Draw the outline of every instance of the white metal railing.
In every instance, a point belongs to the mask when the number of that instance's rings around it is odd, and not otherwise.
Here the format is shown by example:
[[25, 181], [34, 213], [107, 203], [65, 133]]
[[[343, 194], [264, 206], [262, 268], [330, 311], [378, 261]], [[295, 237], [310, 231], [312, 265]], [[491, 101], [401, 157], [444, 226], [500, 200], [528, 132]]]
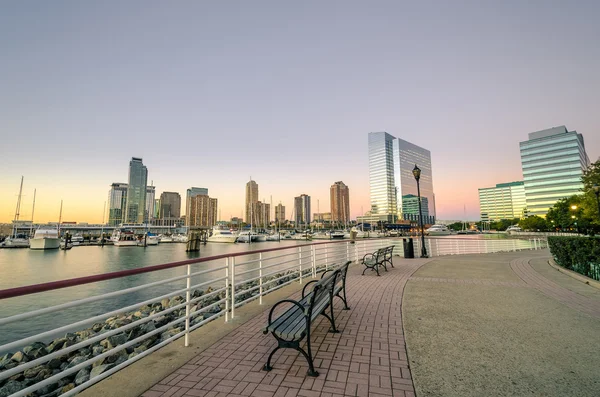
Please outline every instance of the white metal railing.
[[[70, 356], [83, 358], [69, 362], [67, 368], [28, 386], [11, 395], [15, 397], [26, 396], [43, 388], [54, 392], [61, 379], [81, 375], [82, 380], [72, 389], [60, 395], [67, 397], [75, 394], [180, 337], [184, 337], [184, 345], [188, 347], [190, 332], [222, 316], [226, 322], [236, 317], [235, 308], [257, 299], [261, 305], [264, 295], [295, 282], [301, 282], [306, 278], [315, 278], [319, 270], [324, 270], [348, 260], [359, 260], [365, 255], [391, 242], [382, 239], [360, 241], [355, 244], [345, 241], [309, 244], [275, 249], [225, 255], [212, 258], [201, 258], [180, 266], [174, 263], [172, 267], [185, 268], [185, 274], [145, 284], [14, 315], [0, 319], [0, 327], [9, 325], [112, 298], [169, 287], [169, 292], [158, 293], [148, 299], [137, 301], [85, 318], [0, 345], [0, 352], [11, 352], [20, 351], [36, 342], [60, 341], [52, 338], [65, 333], [84, 330], [90, 332], [87, 338], [73, 338], [60, 347], [55, 346], [47, 353], [11, 368], [0, 369], [0, 387], [11, 377], [45, 364], [54, 359], [64, 360]], [[86, 379], [86, 373], [97, 360], [105, 360], [102, 364], [110, 362], [105, 371], [90, 379]], [[88, 352], [101, 343], [106, 345], [102, 352], [95, 355]], [[90, 324], [98, 323], [106, 325], [98, 332], [91, 332]], [[0, 298], [13, 297], [5, 291], [0, 291]], [[131, 314], [143, 310], [147, 311], [140, 316]], [[114, 321], [119, 326], [111, 327], [108, 320]], [[123, 359], [105, 361], [118, 355]], [[210, 268], [199, 270], [194, 269], [199, 265]], [[200, 294], [198, 289], [207, 289]], [[36, 291], [18, 294], [27, 295]], [[41, 291], [54, 290], [49, 287]], [[115, 341], [114, 347], [110, 341]]]
[[[459, 238], [425, 238], [425, 246], [429, 257], [434, 257], [448, 255], [477, 254], [482, 254], [500, 252], [513, 252], [523, 250], [537, 250], [547, 248], [547, 241], [541, 238], [525, 239], [481, 239]], [[414, 242], [414, 251], [416, 257], [420, 256], [421, 250], [421, 240], [415, 237]]]

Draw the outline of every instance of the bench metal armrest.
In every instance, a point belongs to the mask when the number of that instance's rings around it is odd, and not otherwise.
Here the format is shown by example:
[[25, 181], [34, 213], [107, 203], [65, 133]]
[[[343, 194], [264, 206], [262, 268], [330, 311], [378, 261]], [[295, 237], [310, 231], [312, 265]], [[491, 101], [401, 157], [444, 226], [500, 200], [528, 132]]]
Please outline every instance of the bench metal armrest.
[[368, 253], [363, 257], [362, 261], [363, 263], [367, 260], [367, 256], [368, 258], [369, 256], [373, 258], [375, 258], [375, 255], [372, 253]]
[[268, 325], [263, 330], [263, 334], [267, 334], [268, 332], [268, 328], [272, 323], [272, 318], [274, 311], [278, 305], [285, 303], [289, 303], [293, 304], [299, 308], [300, 308], [302, 312], [306, 317], [306, 308], [297, 301], [290, 299], [286, 299], [278, 302], [272, 307], [269, 313], [268, 321]]
[[306, 296], [305, 291], [306, 293], [306, 289], [309, 285], [313, 283], [317, 283], [319, 281], [317, 280], [312, 280], [308, 282], [304, 285], [304, 286], [302, 290], [302, 298], [305, 298]]

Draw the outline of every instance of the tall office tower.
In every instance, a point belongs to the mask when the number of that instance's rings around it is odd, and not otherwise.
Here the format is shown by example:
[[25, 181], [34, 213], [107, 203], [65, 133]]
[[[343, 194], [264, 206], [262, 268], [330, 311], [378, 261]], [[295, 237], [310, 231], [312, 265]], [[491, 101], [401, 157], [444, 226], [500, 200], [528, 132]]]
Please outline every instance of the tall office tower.
[[153, 186], [147, 186], [146, 193], [146, 195], [145, 222], [150, 223], [154, 220], [154, 216], [155, 194], [155, 187]]
[[[186, 194], [186, 215], [190, 215], [189, 214], [190, 212], [191, 198], [192, 198], [198, 195], [208, 195], [208, 189], [206, 188], [190, 187], [192, 188], [187, 189]], [[186, 226], [190, 226], [190, 217], [186, 216]]]
[[256, 215], [252, 214], [252, 220], [251, 215], [256, 209], [256, 204], [259, 201], [258, 196], [258, 185], [255, 181], [251, 180], [246, 184], [246, 195], [245, 206], [246, 212], [245, 217], [246, 223], [251, 224], [249, 223], [255, 224], [252, 222], [256, 219]]
[[[408, 194], [403, 196], [402, 197], [402, 219], [407, 220], [418, 222], [419, 220], [419, 201], [417, 195]], [[429, 215], [428, 197], [421, 197], [421, 204], [423, 220], [423, 224], [433, 224], [434, 222], [433, 217]]]
[[160, 217], [160, 198], [154, 200], [154, 214], [153, 218], [155, 219], [159, 219]]
[[337, 222], [347, 224], [350, 220], [349, 191], [348, 187], [341, 181], [337, 181], [330, 188], [330, 195], [331, 217], [333, 222]]
[[301, 194], [300, 196], [294, 198], [295, 219], [296, 227], [298, 227], [301, 225], [306, 225], [310, 224], [311, 220], [311, 209], [310, 196], [305, 194]]
[[581, 176], [590, 163], [589, 159], [586, 153], [583, 136], [575, 131], [568, 131], [564, 125], [540, 131], [530, 133], [528, 141], [520, 142], [520, 149], [526, 201], [527, 216], [532, 215], [545, 216], [549, 208], [560, 199], [579, 193], [582, 187]]
[[[435, 222], [435, 202], [432, 179], [431, 152], [404, 140], [397, 138], [385, 132], [370, 132], [368, 138], [370, 194], [371, 201], [370, 222], [382, 221], [392, 223], [400, 219], [412, 219], [410, 195], [417, 196], [417, 185], [412, 172], [415, 164], [421, 169], [420, 188], [422, 199], [421, 203], [423, 214], [428, 213], [429, 223]], [[403, 201], [410, 207], [403, 208]], [[425, 218], [424, 223], [428, 222]]]
[[146, 204], [147, 174], [147, 167], [143, 165], [143, 159], [132, 157], [129, 167], [129, 178], [125, 216], [124, 218], [126, 223], [133, 223], [140, 224], [144, 223]]
[[479, 188], [480, 215], [482, 221], [496, 221], [506, 219], [523, 218], [525, 214], [526, 202], [525, 190], [523, 181], [516, 181], [518, 182], [502, 183], [498, 184], [494, 187], [486, 188]]
[[281, 223], [285, 222], [285, 206], [283, 206], [280, 202], [275, 208], [275, 222], [277, 223]]
[[117, 226], [123, 222], [123, 217], [125, 213], [128, 185], [125, 183], [113, 183], [109, 191], [108, 196], [109, 209], [108, 214], [108, 226]]
[[217, 198], [211, 198], [207, 195], [201, 194], [197, 194], [190, 198], [190, 212], [186, 217], [186, 221], [189, 222], [189, 226], [194, 226], [211, 227], [215, 225], [217, 221]]
[[171, 220], [169, 221], [179, 220], [181, 216], [181, 197], [179, 193], [175, 192], [163, 192], [160, 197], [161, 206], [160, 207], [160, 218], [164, 220]]
[[255, 225], [259, 225], [263, 227], [267, 227], [270, 223], [270, 204], [259, 201], [256, 205], [256, 211], [254, 217]]

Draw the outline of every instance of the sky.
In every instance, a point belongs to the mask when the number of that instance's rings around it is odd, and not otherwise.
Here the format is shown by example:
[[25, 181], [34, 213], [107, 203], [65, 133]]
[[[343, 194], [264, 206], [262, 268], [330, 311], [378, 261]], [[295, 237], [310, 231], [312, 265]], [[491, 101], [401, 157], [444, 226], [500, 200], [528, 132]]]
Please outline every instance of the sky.
[[25, 176], [20, 219], [31, 219], [33, 193], [36, 188], [35, 222], [57, 221], [63, 200], [62, 221], [101, 222], [111, 182], [127, 182], [130, 157], [142, 157], [157, 192], [176, 191], [183, 195], [189, 186], [208, 187], [210, 196], [218, 198], [221, 219], [242, 215], [246, 182], [251, 178], [259, 184], [259, 198], [286, 205], [289, 218], [294, 197], [304, 193], [312, 196], [312, 212], [329, 212], [329, 186], [340, 180], [350, 187], [351, 218], [370, 210], [367, 141], [369, 131], [384, 131], [430, 150], [438, 219], [479, 219], [478, 188], [522, 179], [518, 144], [531, 132], [561, 125], [582, 133], [592, 162], [600, 156], [600, 23], [600, 2], [594, 1], [390, 1], [216, 1], [117, 1], [87, 2], [58, 0], [50, 2], [23, 1], [3, 3], [0, 15], [0, 155], [0, 223], [13, 220], [21, 177]]

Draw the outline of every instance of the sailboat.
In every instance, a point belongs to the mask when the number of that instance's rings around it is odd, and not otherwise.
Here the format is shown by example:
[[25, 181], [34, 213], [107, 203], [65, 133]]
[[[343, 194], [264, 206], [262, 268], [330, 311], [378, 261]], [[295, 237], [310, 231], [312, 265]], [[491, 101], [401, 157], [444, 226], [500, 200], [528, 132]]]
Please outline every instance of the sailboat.
[[5, 248], [25, 248], [29, 247], [29, 241], [27, 238], [17, 235], [17, 223], [19, 218], [22, 193], [23, 183], [24, 177], [22, 176], [18, 198], [17, 203], [13, 225], [13, 229], [12, 236], [5, 239], [1, 246]]

